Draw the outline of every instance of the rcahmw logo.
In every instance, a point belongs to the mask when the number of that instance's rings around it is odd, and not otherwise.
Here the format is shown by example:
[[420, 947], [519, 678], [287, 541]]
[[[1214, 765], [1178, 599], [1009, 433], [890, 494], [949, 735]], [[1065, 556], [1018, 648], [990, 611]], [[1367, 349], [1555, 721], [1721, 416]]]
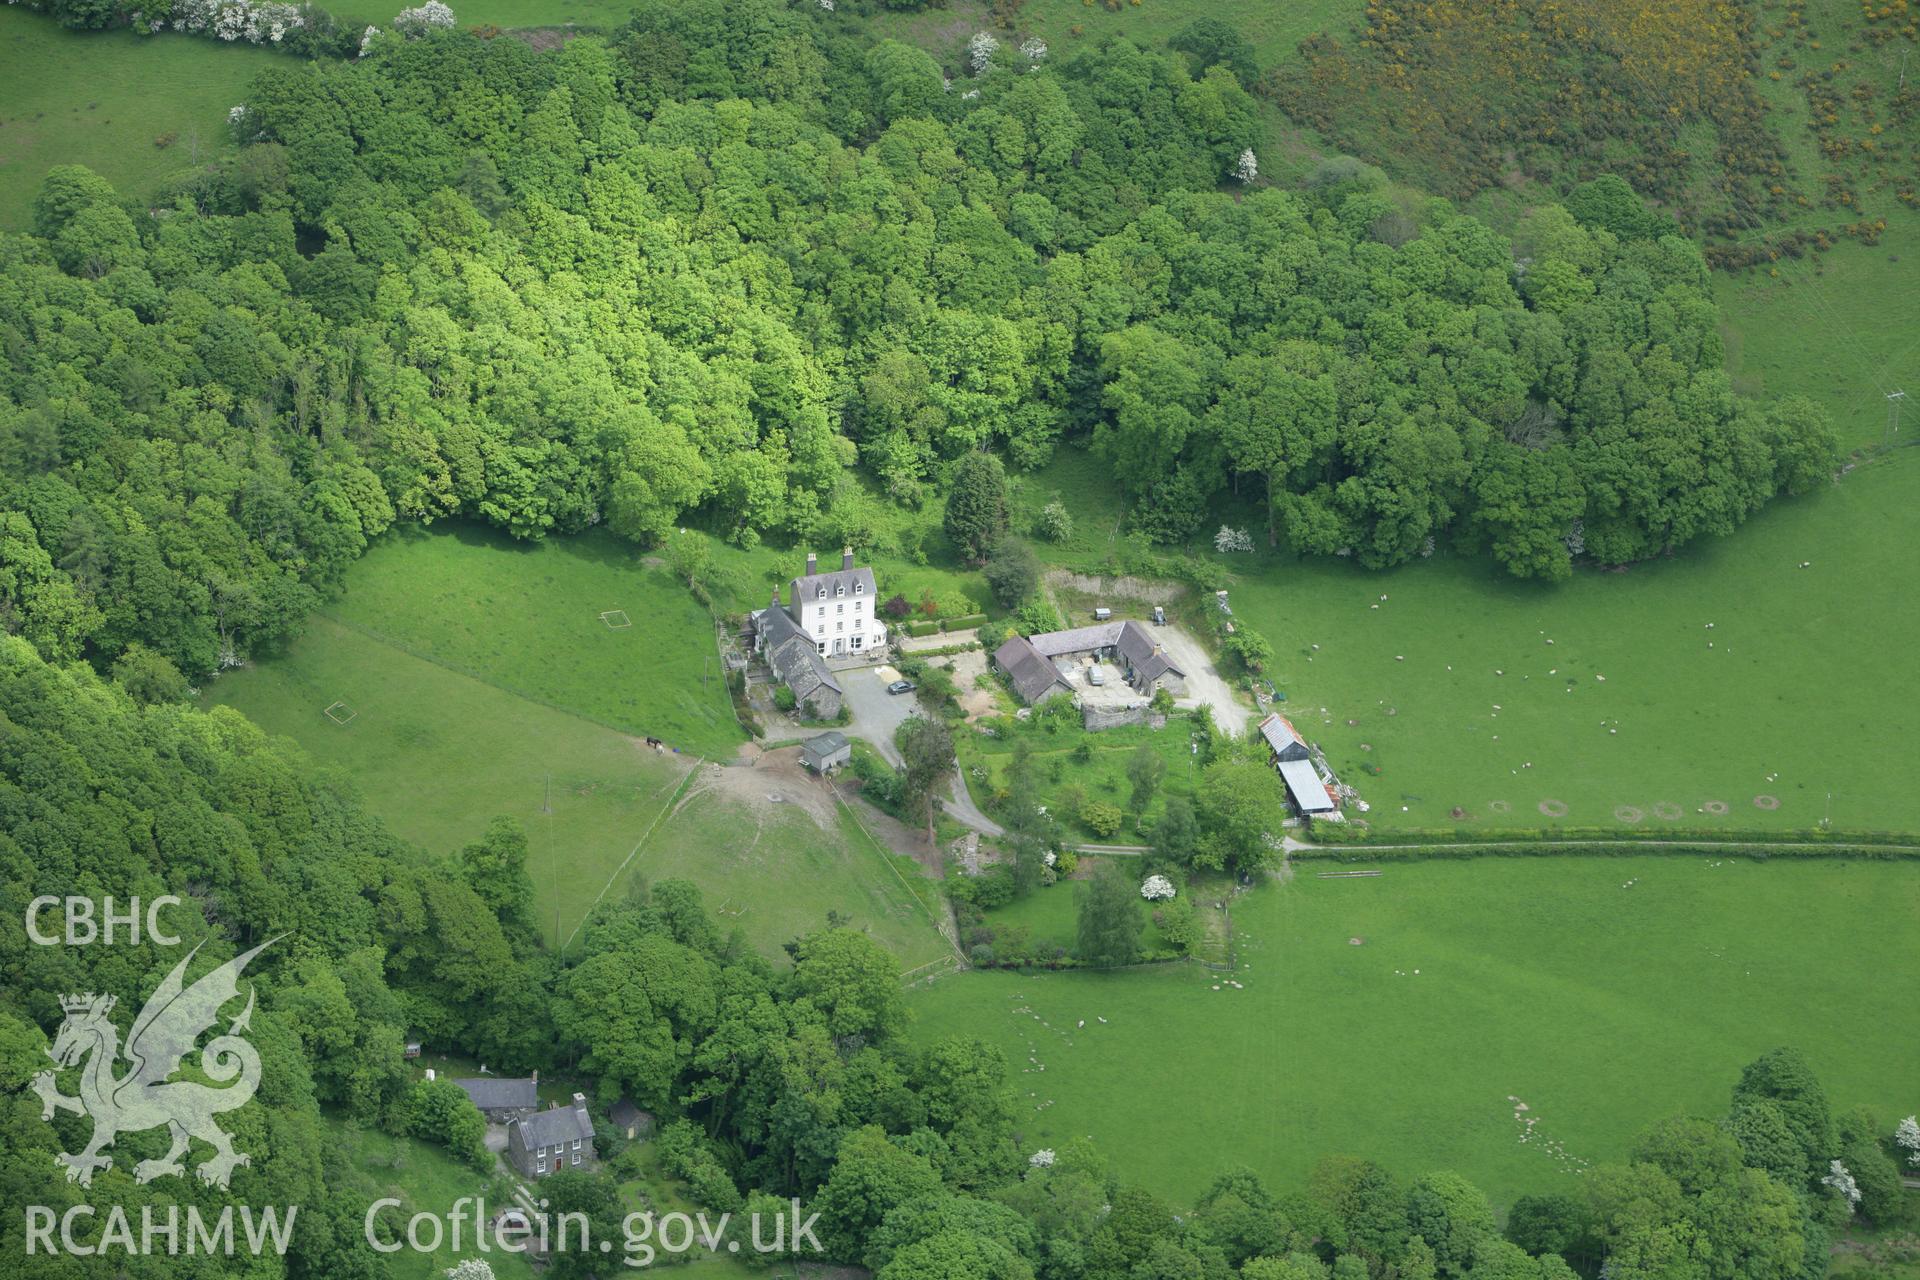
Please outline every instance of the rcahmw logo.
[[[217, 967], [189, 985], [184, 979], [198, 947], [176, 964], [135, 1017], [124, 1041], [111, 1015], [117, 1002], [113, 995], [73, 994], [60, 996], [64, 1019], [48, 1052], [56, 1068], [40, 1072], [31, 1082], [47, 1122], [64, 1110], [93, 1120], [92, 1134], [82, 1150], [53, 1157], [69, 1182], [85, 1187], [115, 1160], [106, 1152], [120, 1135], [164, 1127], [171, 1143], [164, 1155], [133, 1164], [136, 1183], [185, 1176], [195, 1140], [212, 1149], [192, 1169], [202, 1182], [225, 1191], [235, 1168], [253, 1163], [214, 1118], [244, 1105], [255, 1094], [262, 1070], [258, 1053], [245, 1037], [256, 1003], [250, 983], [244, 1007], [196, 1053], [191, 1079], [174, 1079], [204, 1032], [218, 1023], [223, 1008], [240, 997], [239, 980], [247, 965], [277, 937]], [[254, 1253], [285, 1253], [299, 1206], [237, 1208], [241, 1231], [235, 1232], [236, 1206], [227, 1205], [210, 1217], [197, 1206], [143, 1206], [137, 1228], [123, 1207], [80, 1204], [58, 1212], [49, 1206], [26, 1206], [26, 1251], [86, 1256], [118, 1251], [129, 1254], [232, 1253], [243, 1247]], [[137, 944], [143, 923], [148, 941], [175, 946], [180, 940], [161, 931], [157, 911], [179, 899], [156, 898], [142, 912], [137, 898], [121, 913], [109, 898], [98, 921], [90, 898], [37, 897], [27, 909], [27, 933], [38, 944], [79, 946], [113, 942], [118, 926]], [[39, 928], [42, 915], [55, 904], [63, 907], [65, 934], [49, 936]], [[77, 1070], [76, 1096], [61, 1093], [58, 1074]], [[98, 1240], [87, 1241], [96, 1221], [101, 1225]]]

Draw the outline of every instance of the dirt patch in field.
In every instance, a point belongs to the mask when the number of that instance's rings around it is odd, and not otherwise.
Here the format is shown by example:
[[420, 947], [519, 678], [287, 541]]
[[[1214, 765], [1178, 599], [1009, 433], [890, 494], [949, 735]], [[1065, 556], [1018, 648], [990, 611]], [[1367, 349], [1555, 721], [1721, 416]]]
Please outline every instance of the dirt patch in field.
[[699, 795], [710, 794], [741, 804], [761, 823], [778, 811], [795, 807], [806, 813], [824, 832], [835, 829], [835, 800], [826, 783], [810, 774], [799, 762], [799, 747], [767, 751], [751, 743], [742, 746], [732, 766], [705, 762], [674, 808], [674, 817]]

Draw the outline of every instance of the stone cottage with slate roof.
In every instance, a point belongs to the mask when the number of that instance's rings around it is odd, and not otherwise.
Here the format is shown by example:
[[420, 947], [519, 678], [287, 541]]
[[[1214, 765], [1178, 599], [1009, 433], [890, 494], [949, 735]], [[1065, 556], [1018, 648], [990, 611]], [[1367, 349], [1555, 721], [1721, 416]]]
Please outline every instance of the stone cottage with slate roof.
[[593, 1128], [583, 1093], [573, 1093], [570, 1105], [563, 1107], [557, 1104], [544, 1111], [536, 1110], [517, 1119], [508, 1127], [508, 1156], [515, 1168], [525, 1177], [538, 1178], [566, 1169], [578, 1169], [594, 1159]]

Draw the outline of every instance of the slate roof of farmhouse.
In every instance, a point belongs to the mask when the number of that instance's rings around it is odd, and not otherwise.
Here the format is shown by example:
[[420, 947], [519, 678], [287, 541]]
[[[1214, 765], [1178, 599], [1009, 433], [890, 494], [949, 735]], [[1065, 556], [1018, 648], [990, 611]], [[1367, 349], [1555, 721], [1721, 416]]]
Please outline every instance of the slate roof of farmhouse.
[[1037, 653], [1048, 658], [1091, 651], [1113, 646], [1126, 623], [1109, 622], [1088, 626], [1038, 634], [1028, 638]]
[[1017, 694], [1026, 702], [1033, 703], [1055, 685], [1067, 687], [1051, 661], [1040, 654], [1027, 638], [1012, 635], [994, 652], [993, 659], [996, 665], [1007, 674]]
[[538, 1107], [537, 1083], [531, 1078], [476, 1077], [457, 1079], [453, 1082], [465, 1091], [476, 1107], [484, 1112]]
[[593, 1135], [591, 1122], [583, 1107], [563, 1106], [536, 1112], [516, 1121], [523, 1146], [528, 1149], [560, 1146], [576, 1140], [590, 1139]]

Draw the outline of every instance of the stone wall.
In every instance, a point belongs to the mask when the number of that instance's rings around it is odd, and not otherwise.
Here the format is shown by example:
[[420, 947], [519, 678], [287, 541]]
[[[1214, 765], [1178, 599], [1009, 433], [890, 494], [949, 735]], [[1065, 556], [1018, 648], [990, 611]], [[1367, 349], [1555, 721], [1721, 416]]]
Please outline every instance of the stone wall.
[[1167, 716], [1146, 706], [1121, 708], [1082, 706], [1083, 728], [1091, 732], [1132, 725], [1146, 724], [1155, 729], [1163, 728], [1167, 721]]

